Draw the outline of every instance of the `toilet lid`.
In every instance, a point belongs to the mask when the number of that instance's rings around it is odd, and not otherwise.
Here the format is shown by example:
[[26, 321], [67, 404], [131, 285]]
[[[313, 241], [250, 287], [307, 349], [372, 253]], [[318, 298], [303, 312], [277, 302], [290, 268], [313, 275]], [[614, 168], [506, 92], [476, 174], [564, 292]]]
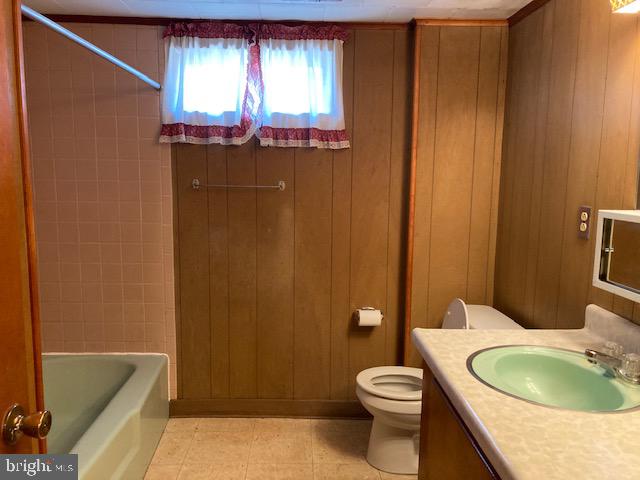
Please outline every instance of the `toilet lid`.
[[422, 394], [422, 379], [423, 373], [421, 369], [417, 368], [394, 366], [384, 366], [371, 368], [363, 371], [358, 374], [356, 380], [359, 387], [372, 395], [389, 399], [394, 400], [412, 401], [421, 400]]

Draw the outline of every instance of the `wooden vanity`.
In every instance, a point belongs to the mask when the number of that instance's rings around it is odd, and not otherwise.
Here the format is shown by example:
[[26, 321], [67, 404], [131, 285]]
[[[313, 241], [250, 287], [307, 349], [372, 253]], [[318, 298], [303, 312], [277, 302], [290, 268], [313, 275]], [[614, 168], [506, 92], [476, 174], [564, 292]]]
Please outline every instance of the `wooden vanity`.
[[433, 375], [425, 363], [423, 363], [423, 393], [422, 400], [420, 452], [419, 480], [480, 480], [501, 479], [497, 473]]

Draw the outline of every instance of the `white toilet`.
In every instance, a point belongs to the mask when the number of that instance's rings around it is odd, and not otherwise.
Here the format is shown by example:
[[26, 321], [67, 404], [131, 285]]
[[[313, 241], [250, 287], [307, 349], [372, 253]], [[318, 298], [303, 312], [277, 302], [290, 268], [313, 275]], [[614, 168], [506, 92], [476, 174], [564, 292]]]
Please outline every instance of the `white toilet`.
[[[422, 387], [422, 370], [417, 368], [394, 366], [384, 366], [367, 369], [358, 374], [356, 380], [356, 393], [362, 404], [374, 418], [368, 446], [367, 461], [377, 469], [394, 474], [418, 474], [419, 440]], [[449, 306], [443, 320], [443, 328], [450, 329], [523, 329], [519, 325], [505, 315], [489, 306], [477, 305], [466, 305], [461, 299], [455, 299]]]

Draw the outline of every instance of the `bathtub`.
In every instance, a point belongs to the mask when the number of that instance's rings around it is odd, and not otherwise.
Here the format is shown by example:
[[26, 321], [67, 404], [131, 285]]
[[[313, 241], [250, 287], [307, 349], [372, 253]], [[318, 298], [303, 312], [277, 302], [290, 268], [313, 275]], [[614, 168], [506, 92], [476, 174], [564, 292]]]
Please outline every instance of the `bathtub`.
[[52, 412], [53, 424], [47, 440], [49, 453], [67, 453], [78, 454], [80, 480], [131, 480], [142, 479], [166, 424], [169, 410], [167, 368], [168, 361], [166, 355], [154, 354], [43, 354], [44, 391], [46, 408]]

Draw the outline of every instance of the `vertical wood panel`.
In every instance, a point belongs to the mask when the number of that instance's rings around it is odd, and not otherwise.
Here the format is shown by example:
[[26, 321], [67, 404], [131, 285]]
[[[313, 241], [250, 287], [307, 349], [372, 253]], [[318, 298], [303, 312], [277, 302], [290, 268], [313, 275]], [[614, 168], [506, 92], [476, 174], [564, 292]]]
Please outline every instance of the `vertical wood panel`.
[[536, 280], [534, 296], [534, 308], [531, 318], [539, 319], [535, 325], [541, 328], [553, 328], [556, 323], [559, 281], [560, 277], [560, 258], [562, 250], [562, 227], [565, 212], [563, 206], [566, 193], [572, 119], [574, 90], [579, 30], [579, 21], [582, 2], [578, 0], [569, 0], [565, 2], [555, 2], [548, 4], [545, 9], [554, 9], [553, 46], [549, 92], [549, 103], [545, 136], [545, 158], [538, 238], [538, 261], [536, 269]]
[[529, 214], [521, 217], [528, 217], [528, 225], [525, 229], [526, 233], [526, 242], [522, 250], [526, 258], [522, 300], [523, 304], [522, 309], [525, 315], [530, 316], [535, 308], [535, 288], [530, 288], [535, 285], [537, 273], [537, 260], [539, 248], [539, 230], [544, 171], [545, 164], [544, 160], [546, 145], [546, 139], [545, 135], [548, 115], [551, 71], [551, 62], [553, 45], [552, 36], [554, 17], [554, 10], [550, 8], [542, 9], [541, 41], [537, 77], [538, 89], [535, 108], [536, 114], [533, 125], [534, 129], [530, 134], [533, 140], [531, 176], [530, 180], [531, 186], [529, 204]]
[[284, 180], [287, 184], [285, 191], [261, 190], [257, 192], [257, 364], [258, 398], [292, 398], [294, 389], [293, 367], [294, 291], [294, 260], [291, 254], [294, 240], [294, 194], [296, 187], [294, 176], [294, 151], [290, 149], [270, 148], [258, 148], [257, 153], [257, 183], [267, 185], [275, 184], [280, 180]]
[[395, 259], [405, 258], [407, 204], [406, 200], [408, 193], [407, 184], [408, 166], [406, 162], [394, 161], [398, 158], [409, 158], [410, 134], [411, 96], [407, 94], [410, 84], [410, 63], [411, 53], [409, 31], [396, 31], [394, 35], [394, 53], [391, 140], [391, 157], [389, 175], [389, 203], [387, 269], [386, 332], [385, 364], [395, 365], [399, 362], [403, 344], [404, 289], [403, 265]]
[[[194, 274], [196, 256], [211, 272], [206, 285], [198, 284], [209, 296], [201, 296], [200, 315], [211, 323], [211, 332], [198, 339], [211, 345], [195, 354], [208, 358], [211, 387], [210, 397], [220, 399], [311, 400], [355, 400], [354, 377], [364, 367], [397, 362], [400, 345], [400, 280], [403, 274], [404, 215], [408, 158], [409, 60], [408, 30], [355, 30], [344, 45], [344, 84], [345, 120], [353, 148], [334, 152], [311, 149], [260, 148], [253, 140], [241, 147], [206, 146], [178, 146], [179, 159], [194, 158], [193, 152], [208, 152], [208, 180], [212, 183], [247, 184], [269, 184], [281, 179], [288, 183], [285, 192], [213, 189], [199, 198], [209, 198], [197, 213], [189, 207], [188, 216], [203, 232], [193, 236], [204, 242], [208, 251], [197, 254], [184, 245], [182, 226], [177, 228], [180, 261], [193, 258], [184, 268], [178, 289], [190, 288], [197, 280]], [[387, 311], [387, 322], [374, 330], [354, 328], [351, 315], [355, 307], [370, 304]], [[202, 387], [201, 382], [192, 379], [192, 369], [185, 365], [179, 380]], [[191, 298], [183, 300], [185, 314], [195, 309]], [[177, 202], [189, 197], [190, 190], [177, 191]], [[190, 353], [191, 344], [181, 341], [180, 350]], [[205, 398], [205, 393], [195, 395], [188, 391], [184, 398]]]
[[[515, 100], [508, 113], [507, 123], [514, 134], [507, 139], [505, 150], [510, 155], [517, 151], [521, 153], [513, 164], [506, 165], [503, 175], [503, 193], [500, 206], [503, 231], [508, 232], [509, 241], [504, 244], [497, 257], [498, 277], [505, 280], [497, 285], [499, 299], [509, 299], [508, 305], [516, 305], [521, 309], [525, 309], [525, 295], [522, 286], [527, 283], [526, 261], [523, 265], [521, 258], [527, 258], [529, 242], [528, 226], [531, 219], [531, 204], [533, 188], [532, 180], [537, 172], [534, 151], [540, 92], [540, 73], [543, 48], [538, 48], [538, 43], [524, 40], [513, 43], [511, 71], [514, 79], [511, 97]], [[534, 38], [539, 42], [543, 38], [545, 22], [545, 9], [540, 9], [531, 15], [531, 21], [518, 24], [513, 30], [519, 30], [523, 38], [528, 39]], [[506, 310], [507, 314], [515, 316], [520, 312]]]
[[[331, 271], [327, 266], [331, 264], [332, 222], [332, 155], [330, 151], [316, 150], [297, 150], [295, 157], [295, 169], [296, 183], [295, 206], [296, 225], [295, 232], [295, 315], [294, 362], [295, 398], [304, 399], [331, 398]], [[313, 371], [313, 375], [309, 375], [309, 370]]]
[[206, 191], [194, 191], [191, 187], [192, 178], [198, 178], [202, 181], [207, 179], [206, 149], [195, 146], [185, 146], [178, 149], [177, 163], [178, 215], [180, 234], [180, 294], [181, 358], [183, 375], [181, 392], [178, 392], [180, 398], [209, 398], [211, 391], [211, 356], [209, 310], [209, 283], [210, 277], [208, 257], [209, 253], [208, 240], [208, 208]]
[[[229, 394], [229, 278], [227, 215], [228, 202], [226, 189], [209, 189], [208, 193], [209, 215], [209, 252], [210, 274], [210, 307], [209, 316], [211, 324], [211, 368], [212, 376], [211, 385], [213, 398], [226, 398]], [[227, 184], [227, 159], [226, 150], [223, 146], [215, 145], [207, 146], [208, 183], [213, 184]]]
[[442, 318], [448, 304], [453, 298], [466, 295], [469, 248], [470, 216], [478, 88], [478, 76], [481, 28], [476, 27], [441, 28], [440, 61], [438, 75], [437, 121], [436, 126], [430, 254], [428, 305], [428, 325], [436, 325]]
[[498, 114], [500, 91], [501, 42], [503, 29], [496, 27], [481, 28], [479, 67], [478, 71], [477, 104], [471, 202], [470, 214], [469, 251], [466, 298], [468, 302], [481, 304], [490, 303], [492, 299], [487, 299], [487, 271], [490, 267], [489, 262], [489, 249], [492, 206], [492, 194], [494, 175], [494, 160], [496, 144], [497, 126], [496, 118]]
[[[393, 78], [392, 76], [394, 31], [358, 30], [356, 34], [357, 49], [355, 58], [354, 119], [352, 185], [351, 252], [351, 311], [367, 305], [386, 310], [387, 245], [389, 204], [388, 200], [389, 188], [390, 136]], [[381, 327], [370, 329], [353, 329], [350, 339], [350, 382], [353, 390], [357, 373], [367, 367], [384, 364], [385, 323]]]
[[[228, 193], [229, 284], [230, 384], [230, 395], [234, 398], [255, 398], [257, 394], [257, 368], [256, 271], [257, 242], [256, 235], [256, 191], [249, 189], [232, 189]], [[250, 141], [242, 146], [229, 148], [227, 152], [227, 161], [228, 183], [233, 184], [255, 184], [256, 180], [255, 148], [254, 142]]]
[[[351, 323], [350, 296], [350, 256], [351, 234], [351, 175], [353, 148], [353, 142], [351, 148], [333, 152], [332, 215], [331, 290], [331, 399], [353, 398], [355, 394], [349, 387], [349, 334]], [[345, 107], [345, 124], [349, 137], [353, 141], [353, 118], [355, 33], [344, 43], [344, 86], [343, 90]]]
[[[416, 66], [419, 80], [419, 118], [417, 127], [416, 186], [411, 304], [411, 322], [413, 327], [439, 328], [447, 305], [457, 296], [476, 303], [492, 303], [494, 267], [502, 139], [506, 77], [508, 30], [500, 27], [467, 27], [429, 26], [420, 28], [420, 64]], [[405, 358], [408, 364], [419, 365], [419, 355], [412, 349]]]
[[[412, 327], [429, 327], [427, 321], [429, 277], [429, 258], [431, 223], [436, 112], [436, 100], [438, 93], [438, 71], [440, 48], [440, 27], [419, 28], [420, 52], [419, 65], [415, 66], [418, 70], [419, 85], [420, 93], [418, 115], [416, 160], [415, 199], [413, 270], [411, 308], [411, 317]], [[415, 348], [410, 347], [409, 355], [405, 355], [405, 362], [410, 365], [420, 365], [421, 357]]]
[[[581, 204], [594, 207], [593, 228], [598, 208], [635, 208], [638, 151], [640, 147], [639, 53], [638, 18], [611, 14], [608, 2], [599, 0], [553, 0], [540, 10], [553, 11], [553, 28], [550, 34], [540, 37], [533, 34], [538, 19], [532, 14], [512, 29], [511, 46], [515, 53], [510, 64], [508, 109], [513, 115], [506, 124], [503, 185], [518, 184], [534, 166], [533, 162], [543, 150], [542, 193], [539, 200], [539, 222], [530, 222], [524, 227], [529, 238], [528, 259], [537, 262], [535, 280], [521, 286], [523, 296], [511, 295], [514, 275], [501, 269], [496, 279], [496, 304], [527, 326], [539, 328], [578, 328], [584, 325], [584, 308], [591, 301], [631, 319], [637, 307], [627, 301], [591, 287], [595, 231], [588, 242], [577, 237], [577, 209]], [[519, 132], [527, 120], [522, 112], [517, 112], [517, 105], [539, 99], [539, 92], [528, 88], [525, 79], [537, 71], [529, 53], [517, 45], [529, 45], [531, 49], [542, 50], [550, 40], [552, 44], [546, 129], [531, 145], [519, 141]], [[501, 215], [499, 258], [508, 258], [508, 268], [512, 271], [529, 268], [516, 256], [509, 256], [509, 249], [520, 242], [508, 219]], [[527, 212], [526, 198], [502, 196], [500, 206], [505, 212]], [[533, 311], [528, 307], [533, 297]]]
[[577, 237], [577, 213], [579, 205], [594, 205], [603, 119], [610, 25], [610, 4], [597, 0], [583, 0], [580, 28], [572, 127], [572, 139], [569, 163], [567, 191], [565, 202], [564, 241], [562, 250], [557, 327], [562, 328], [581, 327], [592, 273], [593, 263], [588, 261], [592, 253], [592, 244]]
[[491, 209], [489, 235], [488, 255], [487, 282], [486, 303], [492, 306], [494, 297], [495, 287], [497, 241], [499, 210], [499, 203], [501, 191], [502, 163], [502, 158], [504, 135], [504, 128], [506, 104], [506, 91], [508, 70], [509, 48], [509, 29], [502, 29], [500, 47], [501, 51], [500, 58], [500, 74], [498, 78], [498, 102], [495, 123], [496, 121], [496, 138], [494, 143], [493, 174], [493, 180], [491, 194]]

